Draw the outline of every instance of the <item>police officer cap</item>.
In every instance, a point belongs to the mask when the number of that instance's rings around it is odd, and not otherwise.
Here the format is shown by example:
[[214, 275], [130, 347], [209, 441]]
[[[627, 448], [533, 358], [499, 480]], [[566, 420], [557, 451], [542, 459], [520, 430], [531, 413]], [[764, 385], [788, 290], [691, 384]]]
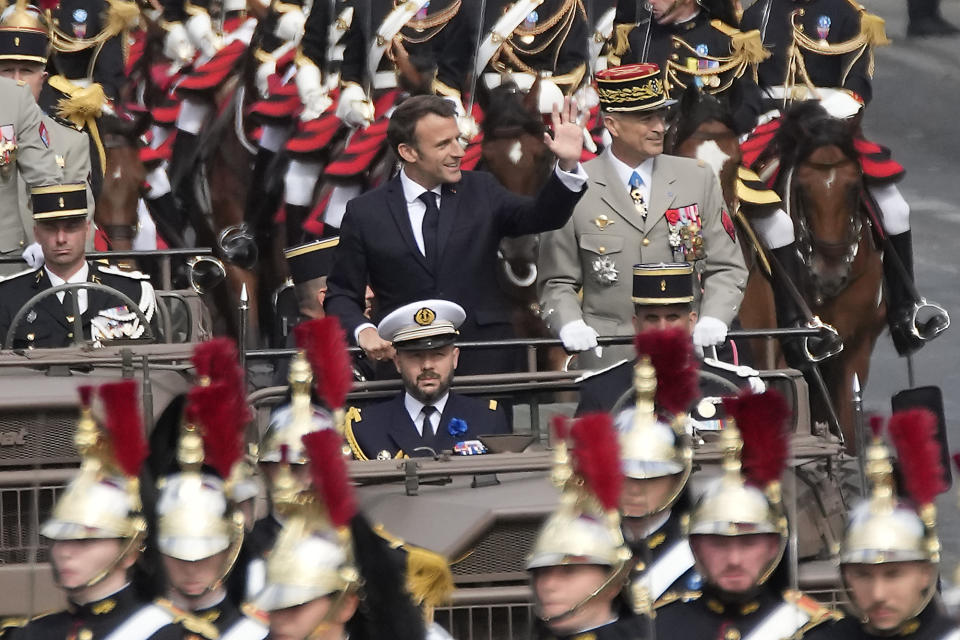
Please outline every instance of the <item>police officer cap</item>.
[[689, 263], [658, 263], [654, 264], [638, 264], [633, 267], [633, 285], [632, 300], [634, 304], [653, 305], [685, 304], [694, 301], [694, 289], [693, 266]]
[[329, 274], [333, 258], [333, 251], [339, 243], [339, 237], [331, 237], [288, 248], [284, 252], [292, 280], [297, 285]]
[[446, 300], [433, 299], [410, 303], [398, 308], [383, 318], [378, 327], [378, 333], [382, 339], [391, 341], [397, 350], [413, 350], [434, 349], [453, 343], [466, 316], [464, 309], [457, 304]]
[[31, 196], [34, 221], [38, 222], [53, 221], [76, 218], [86, 218], [88, 213], [87, 204], [86, 185], [82, 183], [35, 187], [31, 189]]

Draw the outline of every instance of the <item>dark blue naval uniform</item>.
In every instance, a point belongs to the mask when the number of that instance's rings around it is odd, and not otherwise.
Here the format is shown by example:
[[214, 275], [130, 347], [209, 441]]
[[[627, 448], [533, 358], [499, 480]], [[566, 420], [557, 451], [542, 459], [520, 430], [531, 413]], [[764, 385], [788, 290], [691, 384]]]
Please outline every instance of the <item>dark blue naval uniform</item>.
[[[481, 435], [510, 433], [504, 410], [493, 400], [481, 400], [450, 392], [439, 422], [436, 434], [419, 434], [404, 405], [404, 393], [390, 400], [358, 409], [351, 409], [347, 417], [347, 438], [356, 457], [363, 459], [392, 458], [401, 455], [410, 457], [431, 456], [430, 451], [414, 451], [420, 447], [429, 447], [438, 453], [444, 450], [450, 450], [459, 442], [476, 439]], [[465, 431], [459, 431], [464, 425]]]
[[[861, 31], [861, 12], [848, 0], [759, 0], [745, 11], [741, 23], [742, 30], [759, 29], [763, 35], [763, 44], [773, 55], [759, 65], [759, 79], [761, 87], [783, 86], [787, 74], [788, 54], [793, 38], [792, 14], [797, 11], [796, 24], [801, 25], [804, 33], [811, 38], [835, 44], [854, 39]], [[811, 81], [816, 87], [831, 88], [843, 88], [853, 91], [867, 104], [872, 97], [869, 53], [856, 51], [843, 55], [825, 55], [803, 50], [804, 65]]]

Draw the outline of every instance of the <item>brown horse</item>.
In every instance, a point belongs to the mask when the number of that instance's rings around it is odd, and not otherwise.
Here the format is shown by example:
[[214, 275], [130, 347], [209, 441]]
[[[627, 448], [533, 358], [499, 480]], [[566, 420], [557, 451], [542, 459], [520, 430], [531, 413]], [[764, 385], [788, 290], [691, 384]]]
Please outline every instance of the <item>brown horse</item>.
[[[507, 190], [521, 195], [534, 196], [549, 178], [555, 158], [543, 142], [545, 126], [538, 108], [538, 87], [536, 82], [528, 93], [521, 93], [514, 84], [504, 84], [490, 91], [485, 100], [485, 115], [481, 125], [483, 133], [481, 167], [489, 171]], [[536, 284], [536, 268], [539, 246], [539, 236], [530, 236], [502, 239], [499, 252], [501, 269], [497, 275], [501, 287], [514, 304], [512, 322], [516, 335], [522, 337], [552, 337], [540, 317]], [[538, 367], [556, 371], [562, 368], [565, 357], [562, 349], [550, 349], [538, 356]]]
[[[865, 188], [857, 154], [853, 145], [854, 132], [849, 123], [831, 118], [817, 103], [804, 103], [793, 108], [786, 114], [769, 151], [770, 156], [779, 158], [777, 188], [795, 225], [798, 247], [807, 271], [806, 282], [796, 283], [812, 312], [837, 329], [845, 348], [839, 356], [822, 362], [820, 366], [848, 446], [851, 450], [855, 447], [852, 387], [854, 374], [865, 386], [869, 372], [869, 362], [873, 347], [885, 324], [885, 303], [882, 290], [882, 260], [872, 228], [872, 223], [864, 208]], [[825, 420], [825, 407], [813, 403], [814, 419]]]
[[105, 115], [99, 119], [98, 123], [105, 152], [106, 162], [102, 188], [96, 202], [94, 221], [97, 226], [106, 236], [110, 249], [121, 251], [132, 250], [132, 242], [137, 232], [137, 211], [139, 199], [142, 193], [146, 171], [139, 157], [140, 139], [149, 124], [149, 115], [144, 113], [129, 121], [113, 115]]

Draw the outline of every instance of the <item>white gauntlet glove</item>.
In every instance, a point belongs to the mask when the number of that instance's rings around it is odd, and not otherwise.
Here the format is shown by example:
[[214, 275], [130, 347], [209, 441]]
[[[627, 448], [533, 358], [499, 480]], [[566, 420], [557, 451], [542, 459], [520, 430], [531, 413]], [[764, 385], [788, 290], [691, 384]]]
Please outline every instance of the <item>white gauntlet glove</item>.
[[31, 268], [36, 269], [42, 266], [45, 262], [42, 250], [38, 242], [33, 242], [25, 248], [22, 253], [22, 257]]
[[282, 14], [278, 21], [274, 32], [277, 37], [286, 42], [299, 42], [303, 35], [306, 18], [301, 10], [297, 9], [288, 11]]
[[581, 352], [589, 349], [598, 347], [597, 338], [599, 334], [582, 320], [577, 320], [566, 324], [559, 330], [559, 337], [565, 349], [569, 352]]
[[186, 20], [185, 27], [190, 43], [206, 57], [211, 58], [215, 55], [219, 48], [219, 38], [213, 31], [212, 22], [208, 13], [204, 11], [200, 11]]
[[163, 55], [174, 63], [182, 66], [188, 64], [196, 54], [196, 50], [191, 43], [187, 32], [183, 24], [177, 23], [173, 23], [170, 27], [165, 37], [164, 42]]
[[365, 127], [372, 123], [374, 114], [373, 105], [367, 98], [364, 92], [359, 86], [350, 84], [342, 89], [336, 110], [336, 116], [348, 125], [355, 127]]
[[315, 119], [325, 112], [332, 103], [322, 83], [321, 72], [315, 64], [304, 64], [298, 68], [295, 77], [295, 81], [300, 99], [304, 107], [300, 117], [304, 121]]
[[261, 97], [265, 99], [269, 96], [269, 85], [268, 81], [270, 76], [276, 73], [276, 62], [273, 58], [260, 64], [256, 70], [255, 81], [257, 89]]
[[704, 348], [718, 345], [723, 343], [726, 338], [728, 327], [722, 320], [708, 316], [701, 316], [695, 326], [692, 339], [697, 350], [702, 356]]

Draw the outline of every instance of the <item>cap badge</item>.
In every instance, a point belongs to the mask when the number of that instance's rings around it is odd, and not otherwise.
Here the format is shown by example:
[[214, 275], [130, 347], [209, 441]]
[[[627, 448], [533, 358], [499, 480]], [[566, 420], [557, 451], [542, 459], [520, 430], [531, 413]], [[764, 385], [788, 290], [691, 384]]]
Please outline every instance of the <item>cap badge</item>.
[[430, 309], [425, 307], [418, 310], [414, 316], [414, 319], [417, 324], [421, 326], [428, 326], [432, 325], [436, 318], [436, 313]]

